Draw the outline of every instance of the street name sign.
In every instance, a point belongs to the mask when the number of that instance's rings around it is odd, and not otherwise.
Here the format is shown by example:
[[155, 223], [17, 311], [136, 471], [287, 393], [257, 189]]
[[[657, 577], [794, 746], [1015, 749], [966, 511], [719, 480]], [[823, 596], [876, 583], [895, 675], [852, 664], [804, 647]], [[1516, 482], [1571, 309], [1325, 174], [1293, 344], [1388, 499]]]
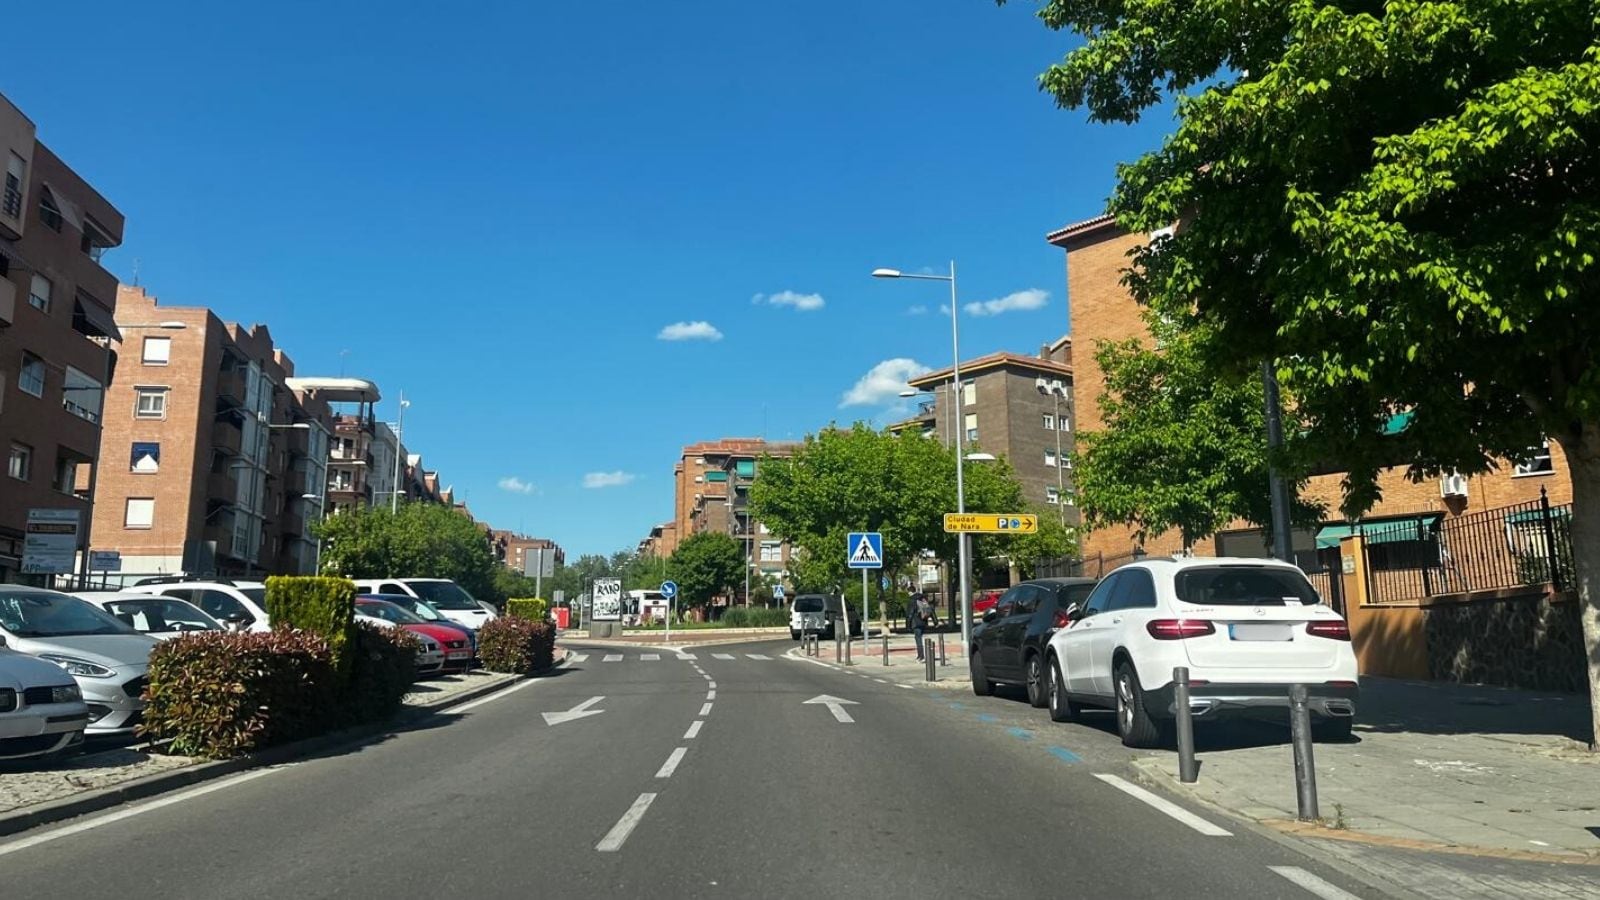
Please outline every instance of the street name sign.
[[947, 513], [944, 517], [944, 531], [948, 533], [1016, 533], [1027, 534], [1036, 533], [1038, 529], [1038, 517], [1031, 514], [969, 514]]
[[591, 620], [598, 622], [619, 622], [622, 618], [622, 580], [614, 578], [604, 578], [593, 581], [593, 592]]
[[120, 572], [122, 567], [120, 552], [116, 550], [92, 550], [90, 556], [90, 570], [98, 572]]
[[852, 569], [879, 569], [883, 567], [883, 545], [881, 532], [862, 532], [860, 533], [849, 533], [847, 541], [847, 566]]

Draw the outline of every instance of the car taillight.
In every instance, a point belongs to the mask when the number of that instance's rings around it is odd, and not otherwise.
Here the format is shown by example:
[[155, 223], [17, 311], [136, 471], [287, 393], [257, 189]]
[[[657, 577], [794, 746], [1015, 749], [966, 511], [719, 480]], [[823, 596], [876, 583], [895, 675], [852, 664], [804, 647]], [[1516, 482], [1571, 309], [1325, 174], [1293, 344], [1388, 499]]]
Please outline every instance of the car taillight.
[[1214, 634], [1215, 630], [1214, 624], [1208, 620], [1178, 619], [1156, 619], [1147, 623], [1147, 630], [1152, 637], [1158, 640], [1178, 640]]
[[1053, 623], [1052, 627], [1056, 629], [1063, 629], [1069, 626], [1071, 622], [1066, 610], [1057, 610], [1054, 615]]
[[1316, 620], [1308, 623], [1306, 627], [1306, 633], [1311, 636], [1316, 636], [1335, 640], [1350, 641], [1351, 635], [1347, 623], [1342, 620]]

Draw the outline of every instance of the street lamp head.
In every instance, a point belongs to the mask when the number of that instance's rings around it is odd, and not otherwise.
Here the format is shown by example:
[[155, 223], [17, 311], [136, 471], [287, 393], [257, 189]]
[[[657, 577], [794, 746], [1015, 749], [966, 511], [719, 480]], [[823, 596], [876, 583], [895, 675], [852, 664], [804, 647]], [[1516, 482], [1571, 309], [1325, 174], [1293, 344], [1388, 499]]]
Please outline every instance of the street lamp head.
[[898, 278], [902, 276], [901, 270], [889, 268], [878, 268], [873, 270], [872, 276], [878, 278]]
[[997, 457], [992, 454], [981, 452], [968, 453], [964, 458], [968, 461], [977, 462], [992, 462], [997, 460]]
[[301, 495], [301, 499], [313, 501], [320, 500], [321, 496], [317, 494], [306, 493]]
[[909, 398], [917, 396], [922, 392], [912, 389], [907, 389], [899, 392], [898, 396], [902, 398]]

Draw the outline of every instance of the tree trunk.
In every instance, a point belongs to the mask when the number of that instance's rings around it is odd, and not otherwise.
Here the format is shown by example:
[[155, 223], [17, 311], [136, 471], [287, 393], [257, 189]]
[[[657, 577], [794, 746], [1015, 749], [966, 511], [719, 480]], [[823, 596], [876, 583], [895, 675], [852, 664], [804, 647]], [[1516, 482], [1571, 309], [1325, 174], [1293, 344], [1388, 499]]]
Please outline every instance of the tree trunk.
[[1585, 423], [1577, 440], [1563, 441], [1573, 487], [1574, 496], [1571, 535], [1576, 584], [1571, 587], [1577, 591], [1588, 670], [1592, 727], [1590, 750], [1600, 750], [1600, 423]]

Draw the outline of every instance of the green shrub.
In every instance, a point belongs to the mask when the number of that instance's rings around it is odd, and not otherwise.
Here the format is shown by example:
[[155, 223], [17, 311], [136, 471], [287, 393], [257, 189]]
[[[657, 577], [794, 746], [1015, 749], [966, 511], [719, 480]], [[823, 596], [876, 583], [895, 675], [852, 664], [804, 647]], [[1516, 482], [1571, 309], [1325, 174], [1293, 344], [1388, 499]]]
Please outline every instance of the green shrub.
[[719, 627], [732, 628], [747, 628], [780, 627], [789, 624], [789, 615], [787, 609], [777, 608], [733, 606], [725, 609], [718, 621]]
[[350, 654], [351, 676], [343, 700], [347, 723], [375, 721], [389, 716], [399, 707], [415, 678], [415, 658], [422, 646], [416, 635], [402, 628], [385, 628], [367, 623], [356, 624]]
[[325, 577], [275, 576], [266, 580], [266, 610], [274, 628], [288, 628], [320, 635], [327, 643], [335, 670], [343, 678], [348, 679], [350, 675], [350, 662], [347, 650], [355, 638], [354, 614], [356, 590], [353, 582], [342, 578]]
[[268, 633], [205, 632], [158, 643], [149, 656], [149, 682], [144, 695], [147, 705], [140, 733], [153, 739], [171, 739], [171, 753], [220, 759], [320, 732], [334, 719], [338, 706], [338, 683], [327, 642], [318, 635], [302, 631], [281, 630]]
[[519, 618], [536, 622], [545, 620], [548, 613], [548, 601], [542, 598], [523, 598], [521, 599], [511, 599], [506, 602], [504, 614], [508, 617]]
[[478, 634], [478, 653], [485, 669], [494, 672], [528, 675], [548, 670], [553, 664], [555, 631], [549, 623], [541, 621], [535, 622], [507, 616], [492, 620], [484, 625]]

